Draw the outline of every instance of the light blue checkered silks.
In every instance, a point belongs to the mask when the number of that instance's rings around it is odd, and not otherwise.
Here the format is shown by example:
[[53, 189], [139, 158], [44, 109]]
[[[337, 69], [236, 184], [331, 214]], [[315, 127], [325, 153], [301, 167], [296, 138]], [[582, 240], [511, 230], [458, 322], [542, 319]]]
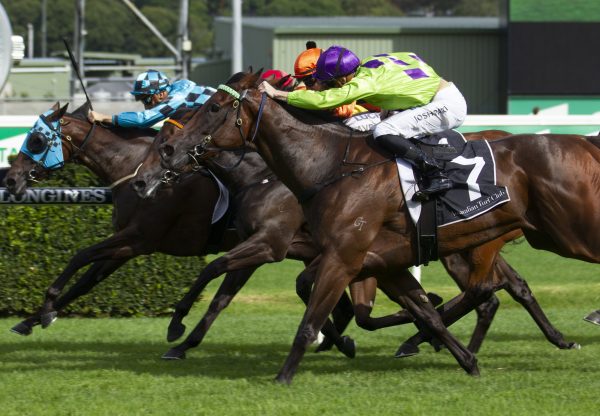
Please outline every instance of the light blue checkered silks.
[[113, 124], [124, 127], [139, 127], [137, 128], [149, 127], [169, 117], [177, 110], [183, 106], [190, 108], [198, 107], [205, 103], [216, 91], [214, 88], [197, 85], [193, 82], [188, 80], [179, 80], [170, 85], [167, 90], [168, 94], [166, 100], [155, 107], [141, 112], [123, 112], [113, 116]]
[[[61, 129], [59, 121], [47, 122], [47, 117], [55, 111], [51, 109], [47, 111], [40, 116], [32, 128], [28, 133], [20, 150], [34, 161], [41, 165], [47, 169], [56, 169], [61, 168], [64, 164], [64, 157], [62, 149], [62, 145], [60, 129]], [[39, 146], [39, 139], [44, 142], [42, 146]], [[33, 141], [37, 142], [34, 147]], [[33, 135], [37, 136], [32, 139]]]

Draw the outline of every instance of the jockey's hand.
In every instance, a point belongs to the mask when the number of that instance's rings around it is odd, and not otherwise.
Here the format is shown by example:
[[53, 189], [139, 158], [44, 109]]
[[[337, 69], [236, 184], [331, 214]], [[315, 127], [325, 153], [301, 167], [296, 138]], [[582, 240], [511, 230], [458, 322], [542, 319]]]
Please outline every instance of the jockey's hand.
[[258, 86], [258, 90], [265, 93], [270, 97], [274, 99], [286, 101], [288, 93], [284, 91], [282, 91], [275, 89], [272, 85], [265, 81], [264, 81]]
[[88, 113], [88, 120], [93, 123], [96, 122], [112, 123], [112, 117], [108, 115], [102, 114], [102, 113], [90, 110]]

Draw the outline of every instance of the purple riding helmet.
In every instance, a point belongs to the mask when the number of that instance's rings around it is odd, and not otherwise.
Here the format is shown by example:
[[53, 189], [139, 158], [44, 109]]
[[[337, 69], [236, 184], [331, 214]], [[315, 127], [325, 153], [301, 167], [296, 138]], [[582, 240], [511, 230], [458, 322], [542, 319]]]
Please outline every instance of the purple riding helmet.
[[357, 69], [360, 64], [360, 59], [351, 51], [341, 46], [333, 45], [323, 52], [318, 59], [316, 66], [316, 71], [313, 77], [321, 81], [329, 81], [335, 78], [347, 75], [352, 73]]

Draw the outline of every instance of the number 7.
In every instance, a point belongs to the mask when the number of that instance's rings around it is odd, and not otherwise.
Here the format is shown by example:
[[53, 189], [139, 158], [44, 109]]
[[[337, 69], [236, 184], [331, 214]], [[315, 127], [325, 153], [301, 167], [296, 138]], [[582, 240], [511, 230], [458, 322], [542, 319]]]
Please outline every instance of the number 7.
[[465, 166], [469, 165], [473, 165], [474, 167], [468, 176], [467, 181], [468, 188], [469, 198], [471, 202], [481, 197], [480, 187], [477, 180], [485, 164], [484, 157], [479, 156], [472, 158], [466, 158], [462, 156], [458, 156], [450, 162]]

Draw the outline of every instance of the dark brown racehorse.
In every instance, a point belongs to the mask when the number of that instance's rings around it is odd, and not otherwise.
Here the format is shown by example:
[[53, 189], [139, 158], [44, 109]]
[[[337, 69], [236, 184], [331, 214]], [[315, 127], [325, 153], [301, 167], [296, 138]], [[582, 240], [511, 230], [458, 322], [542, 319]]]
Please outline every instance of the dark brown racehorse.
[[[188, 313], [195, 299], [210, 281], [227, 271], [250, 265], [257, 267], [265, 263], [282, 260], [288, 243], [292, 241], [287, 253], [288, 257], [297, 258], [297, 245], [300, 240], [303, 246], [311, 243], [306, 235], [301, 209], [292, 193], [275, 178], [262, 160], [253, 153], [220, 152], [218, 157], [206, 160], [211, 170], [231, 188], [239, 206], [244, 207], [236, 225], [244, 233], [242, 242], [236, 248], [207, 266], [182, 301], [178, 304], [169, 329], [169, 340], [177, 339], [184, 331], [182, 320]], [[500, 248], [507, 242], [519, 237], [521, 233], [517, 231], [473, 250], [444, 257], [442, 261], [449, 273], [462, 289], [466, 288], [470, 276], [477, 276], [483, 258], [496, 263], [497, 276], [495, 289], [504, 288], [520, 303], [524, 305], [550, 341], [560, 348], [570, 348], [573, 344], [565, 341], [560, 333], [552, 326], [535, 300], [525, 281], [498, 255]], [[357, 324], [361, 327], [370, 330], [406, 323], [412, 320], [402, 313], [378, 318], [370, 316], [377, 286], [374, 278], [353, 283], [351, 290]], [[149, 153], [134, 182], [134, 186], [143, 197], [151, 196], [164, 180], [157, 179], [163, 170], [157, 153]], [[479, 349], [499, 304], [497, 297], [493, 296], [488, 301], [477, 307], [478, 321], [468, 348], [475, 353]], [[200, 344], [215, 316], [207, 314], [183, 343], [173, 348], [165, 354], [165, 358], [182, 358], [187, 350]], [[162, 128], [157, 141], [177, 140], [175, 136], [188, 120], [192, 113], [181, 113], [173, 120], [173, 124]], [[418, 337], [404, 344], [399, 356], [414, 355], [418, 350], [417, 345], [425, 338]], [[312, 281], [308, 275], [304, 274], [307, 279], [298, 279], [298, 295], [307, 300]], [[500, 130], [466, 135], [468, 139], [496, 138], [509, 134]], [[384, 279], [379, 286], [394, 302], [393, 289], [387, 287]], [[290, 228], [290, 218], [296, 218], [297, 232]], [[337, 329], [344, 329], [346, 321], [339, 315], [336, 322], [344, 323]], [[226, 306], [232, 298], [225, 298], [221, 303]], [[299, 258], [308, 263], [313, 257]], [[241, 289], [243, 282], [231, 286]], [[303, 247], [303, 254], [309, 253], [307, 247]], [[319, 348], [326, 349], [327, 342]], [[255, 208], [258, 200], [261, 208]], [[266, 211], [267, 207], [278, 208]], [[209, 308], [216, 313], [220, 310]]]
[[[88, 107], [85, 105], [71, 114], [66, 113], [67, 105], [61, 109], [57, 103], [52, 114], [46, 118], [49, 123], [60, 119], [65, 161], [78, 161], [88, 167], [107, 183], [113, 184], [113, 222], [117, 231], [113, 236], [76, 254], [64, 271], [47, 290], [45, 302], [37, 313], [13, 327], [11, 331], [24, 335], [31, 334], [33, 326], [41, 323], [44, 328], [51, 324], [60, 310], [77, 298], [88, 292], [128, 260], [142, 254], [150, 254], [157, 251], [178, 256], [201, 256], [207, 254], [212, 215], [218, 196], [218, 189], [210, 174], [183, 175], [178, 182], [159, 191], [157, 199], [151, 200], [140, 199], [128, 183], [139, 169], [157, 131], [152, 129], [110, 128], [91, 125], [87, 120]], [[210, 324], [235, 294], [254, 271], [255, 268], [237, 268], [226, 276], [210, 306], [203, 322]], [[24, 192], [29, 177], [41, 177], [49, 172], [20, 152], [4, 180], [12, 193]], [[354, 344], [349, 337], [341, 338], [335, 330], [330, 336], [341, 351], [350, 356], [354, 356]], [[347, 300], [333, 316], [343, 318], [342, 323], [336, 323], [342, 331], [352, 317], [351, 303]], [[58, 297], [69, 279], [80, 269], [91, 263], [91, 267], [62, 297]], [[218, 250], [228, 250], [238, 241], [227, 234], [222, 240]], [[264, 162], [260, 162], [259, 170], [249, 175], [263, 178]], [[176, 124], [166, 123], [162, 130], [167, 132]], [[256, 184], [249, 182], [248, 187], [256, 186], [263, 187], [259, 180]], [[261, 216], [269, 219], [270, 213], [266, 210]], [[259, 210], [263, 206], [261, 202], [256, 205]], [[32, 136], [29, 140], [43, 140]], [[278, 210], [278, 205], [273, 205], [272, 210]], [[250, 215], [248, 223], [255, 221]], [[312, 258], [317, 254], [303, 255]], [[247, 164], [249, 171], [253, 165]], [[298, 221], [291, 217], [290, 222]]]
[[[185, 127], [183, 139], [161, 145], [160, 152], [166, 166], [175, 169], [188, 164], [190, 151], [196, 157], [204, 156], [215, 149], [255, 147], [273, 171], [301, 201], [313, 239], [322, 251], [312, 294], [289, 355], [276, 380], [290, 382], [307, 347], [313, 340], [345, 288], [352, 280], [371, 275], [397, 277], [397, 284], [402, 290], [401, 300], [413, 315], [427, 324], [428, 329], [440, 339], [468, 373], [479, 374], [475, 357], [448, 332], [420, 286], [405, 269], [415, 262], [414, 234], [397, 181], [395, 166], [387, 162], [389, 155], [377, 148], [367, 134], [346, 150], [348, 130], [338, 125], [317, 123], [306, 113], [266, 98], [255, 89], [259, 74], [239, 75], [229, 82], [230, 91], [218, 91]], [[600, 224], [600, 149], [596, 143], [581, 136], [567, 135], [522, 135], [489, 142], [496, 160], [498, 184], [508, 187], [512, 200], [496, 209], [469, 221], [453, 224], [439, 230], [439, 248], [442, 256], [480, 245], [520, 228], [533, 247], [552, 251], [564, 256], [594, 262], [600, 261], [600, 237], [595, 230]], [[450, 322], [487, 294], [493, 285], [489, 278], [490, 273], [484, 273], [480, 281], [470, 280], [468, 293], [444, 312]], [[353, 168], [340, 165], [345, 156], [366, 165], [359, 175], [348, 175]], [[355, 226], [359, 217], [363, 227]]]
[[[47, 121], [61, 120], [63, 151], [66, 161], [78, 161], [92, 170], [107, 184], [119, 183], [113, 187], [113, 222], [115, 234], [102, 242], [79, 251], [58, 278], [47, 290], [45, 301], [39, 312], [14, 327], [13, 331], [23, 335], [30, 335], [33, 326], [41, 323], [44, 328], [55, 319], [57, 312], [78, 297], [86, 293], [130, 259], [140, 255], [160, 252], [177, 256], [203, 256], [207, 251], [207, 243], [213, 210], [219, 192], [214, 179], [200, 174], [184, 177], [177, 185], [161, 191], [159, 200], [142, 200], [127, 183], [142, 162], [152, 143], [157, 130], [149, 129], [133, 129], [94, 127], [87, 120], [87, 105], [70, 114], [66, 113], [67, 105], [61, 109], [57, 103]], [[20, 152], [5, 178], [5, 183], [11, 193], [17, 194], [24, 191], [30, 176], [42, 176], [44, 169]], [[89, 264], [93, 264], [63, 297], [58, 298], [67, 281], [80, 269]]]

